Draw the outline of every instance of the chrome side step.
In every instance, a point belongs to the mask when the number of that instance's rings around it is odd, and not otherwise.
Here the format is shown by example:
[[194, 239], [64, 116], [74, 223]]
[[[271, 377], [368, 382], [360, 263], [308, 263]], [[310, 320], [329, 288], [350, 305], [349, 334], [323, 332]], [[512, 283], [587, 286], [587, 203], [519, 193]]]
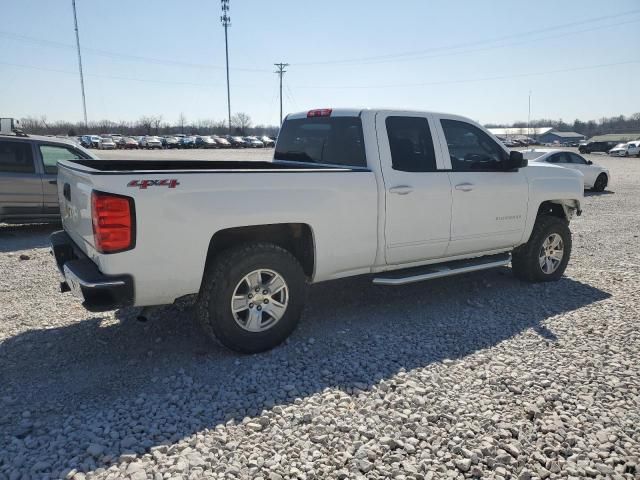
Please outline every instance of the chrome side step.
[[382, 276], [375, 277], [372, 282], [377, 285], [401, 285], [460, 274], [504, 266], [508, 265], [511, 260], [511, 255], [508, 253], [475, 258], [429, 265], [391, 272], [387, 272]]

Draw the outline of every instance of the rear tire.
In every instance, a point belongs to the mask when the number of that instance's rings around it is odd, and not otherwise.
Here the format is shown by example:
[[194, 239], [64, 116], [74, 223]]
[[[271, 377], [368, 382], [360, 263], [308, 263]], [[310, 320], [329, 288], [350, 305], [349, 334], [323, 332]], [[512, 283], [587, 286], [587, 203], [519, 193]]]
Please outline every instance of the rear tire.
[[[200, 323], [207, 334], [229, 349], [242, 353], [258, 353], [274, 348], [286, 339], [298, 325], [306, 299], [307, 281], [301, 265], [291, 253], [276, 245], [269, 243], [248, 243], [226, 251], [207, 267], [200, 293], [197, 310]], [[276, 286], [276, 276], [281, 287]]]
[[592, 189], [592, 190], [596, 192], [600, 192], [604, 191], [606, 187], [608, 182], [607, 175], [603, 173], [601, 173], [597, 178]]
[[512, 253], [512, 268], [516, 277], [522, 280], [530, 282], [542, 282], [558, 280], [563, 274], [569, 261], [572, 244], [571, 235], [567, 220], [553, 216], [543, 215], [538, 217], [528, 242], [514, 249]]

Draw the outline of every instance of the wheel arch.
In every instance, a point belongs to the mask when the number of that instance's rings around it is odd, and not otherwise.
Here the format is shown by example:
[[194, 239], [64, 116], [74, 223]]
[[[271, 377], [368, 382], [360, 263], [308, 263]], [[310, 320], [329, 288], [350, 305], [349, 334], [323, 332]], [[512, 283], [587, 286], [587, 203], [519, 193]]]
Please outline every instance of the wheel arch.
[[228, 249], [244, 243], [257, 242], [273, 243], [290, 252], [300, 263], [306, 276], [310, 279], [314, 277], [316, 260], [314, 234], [311, 226], [305, 223], [282, 223], [276, 224], [255, 225], [229, 228], [217, 231], [210, 240], [205, 263], [205, 267], [212, 264], [221, 253]]

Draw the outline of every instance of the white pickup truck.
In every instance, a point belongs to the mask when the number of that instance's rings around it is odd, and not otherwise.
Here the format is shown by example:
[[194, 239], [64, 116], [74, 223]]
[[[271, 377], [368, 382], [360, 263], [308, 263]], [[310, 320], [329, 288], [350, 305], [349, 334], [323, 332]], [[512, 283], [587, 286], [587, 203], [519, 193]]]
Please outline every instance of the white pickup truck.
[[207, 333], [232, 350], [255, 353], [274, 347], [290, 335], [300, 320], [308, 284], [368, 273], [378, 285], [397, 285], [511, 264], [515, 276], [528, 281], [554, 281], [564, 273], [571, 251], [570, 219], [581, 212], [583, 176], [578, 172], [548, 164], [528, 165], [520, 152], [506, 150], [499, 141], [478, 124], [466, 118], [447, 114], [394, 110], [322, 109], [288, 115], [281, 129], [272, 161], [64, 161], [59, 164], [58, 190], [64, 230], [51, 235], [52, 250], [64, 278], [60, 286], [82, 298], [87, 309], [102, 310], [125, 306], [151, 306], [171, 303], [180, 297], [197, 294], [197, 314]]

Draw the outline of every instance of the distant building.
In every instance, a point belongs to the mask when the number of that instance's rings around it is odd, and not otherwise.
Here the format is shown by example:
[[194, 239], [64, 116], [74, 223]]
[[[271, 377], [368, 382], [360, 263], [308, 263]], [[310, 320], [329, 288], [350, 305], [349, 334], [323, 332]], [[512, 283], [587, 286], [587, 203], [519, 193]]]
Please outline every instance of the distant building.
[[491, 133], [497, 137], [507, 140], [511, 140], [526, 137], [537, 138], [553, 130], [553, 127], [533, 127], [529, 128], [525, 127], [510, 127], [508, 128], [487, 128]]
[[632, 141], [636, 140], [640, 140], [640, 132], [630, 133], [623, 133], [598, 135], [593, 137], [588, 140], [591, 141], [601, 141], [616, 142], [620, 143]]
[[542, 135], [538, 135], [538, 140], [542, 143], [568, 143], [579, 142], [584, 140], [585, 136], [579, 133], [575, 132], [560, 132], [552, 130]]

